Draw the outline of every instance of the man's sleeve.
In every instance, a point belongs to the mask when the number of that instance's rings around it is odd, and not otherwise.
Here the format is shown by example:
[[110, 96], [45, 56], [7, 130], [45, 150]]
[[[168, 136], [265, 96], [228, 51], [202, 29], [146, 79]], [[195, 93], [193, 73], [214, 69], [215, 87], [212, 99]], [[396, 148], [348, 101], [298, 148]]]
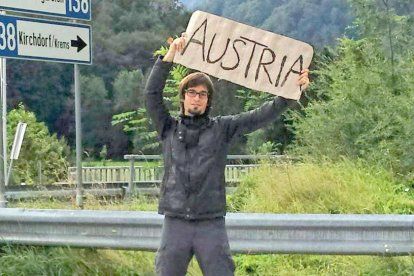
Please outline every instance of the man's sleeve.
[[277, 97], [270, 101], [266, 102], [260, 107], [253, 110], [236, 115], [230, 116], [225, 116], [221, 118], [225, 126], [226, 130], [226, 135], [229, 141], [230, 140], [237, 136], [255, 131], [256, 130], [263, 127], [272, 122], [276, 120], [287, 108], [296, 104], [296, 101], [286, 99], [281, 97]]
[[146, 105], [147, 111], [160, 137], [163, 138], [164, 133], [171, 126], [173, 119], [169, 113], [168, 109], [167, 109], [163, 100], [163, 90], [172, 65], [172, 63], [167, 62], [163, 62], [161, 58], [158, 58], [153, 67], [147, 82], [145, 90], [146, 96]]

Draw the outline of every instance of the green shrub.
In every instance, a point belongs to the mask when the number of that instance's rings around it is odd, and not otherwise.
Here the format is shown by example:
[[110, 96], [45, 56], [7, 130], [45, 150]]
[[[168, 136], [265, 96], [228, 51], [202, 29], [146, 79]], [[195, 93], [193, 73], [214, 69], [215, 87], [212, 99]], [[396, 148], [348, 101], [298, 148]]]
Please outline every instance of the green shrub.
[[9, 135], [8, 140], [9, 151], [11, 150], [17, 126], [19, 122], [26, 123], [27, 125], [26, 131], [22, 145], [19, 159], [14, 162], [13, 166], [11, 184], [23, 182], [27, 184], [33, 184], [38, 182], [39, 166], [39, 162], [41, 162], [42, 176], [42, 184], [47, 184], [62, 180], [67, 179], [67, 173], [69, 149], [64, 139], [58, 139], [56, 134], [51, 135], [46, 125], [42, 122], [38, 122], [34, 113], [26, 110], [21, 103], [17, 109], [11, 110], [8, 115], [8, 121], [7, 130]]

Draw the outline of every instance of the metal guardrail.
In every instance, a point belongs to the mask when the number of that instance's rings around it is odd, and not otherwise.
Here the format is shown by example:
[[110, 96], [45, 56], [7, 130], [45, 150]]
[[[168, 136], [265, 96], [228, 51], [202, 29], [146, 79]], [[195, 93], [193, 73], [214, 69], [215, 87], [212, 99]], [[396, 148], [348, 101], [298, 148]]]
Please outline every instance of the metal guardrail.
[[[240, 253], [285, 253], [347, 255], [410, 255], [414, 253], [414, 215], [335, 215], [301, 214], [260, 214], [232, 213], [225, 217], [231, 250]], [[53, 246], [88, 247], [155, 251], [159, 244], [163, 217], [153, 212], [104, 211], [58, 210], [12, 209], [1, 209], [0, 216], [0, 243]]]

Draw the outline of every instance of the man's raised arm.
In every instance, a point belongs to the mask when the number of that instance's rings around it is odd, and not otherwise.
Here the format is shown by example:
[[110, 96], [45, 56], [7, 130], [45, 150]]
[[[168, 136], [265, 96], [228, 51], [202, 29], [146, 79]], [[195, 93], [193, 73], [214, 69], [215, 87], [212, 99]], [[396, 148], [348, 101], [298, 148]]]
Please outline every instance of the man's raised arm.
[[[260, 107], [253, 110], [236, 115], [230, 116], [226, 116], [222, 117], [223, 122], [226, 126], [227, 133], [227, 137], [231, 139], [236, 136], [252, 132], [267, 125], [268, 124], [276, 120], [288, 107], [292, 106], [297, 102], [294, 100], [286, 99], [282, 97], [275, 97], [274, 99], [265, 103]], [[307, 88], [309, 84], [309, 77], [308, 79], [309, 69], [304, 69], [298, 79], [298, 85], [301, 85], [303, 90]]]
[[158, 58], [152, 70], [146, 85], [145, 92], [146, 90], [146, 105], [147, 111], [153, 122], [160, 137], [163, 138], [165, 132], [170, 127], [173, 120], [169, 112], [164, 103], [162, 94], [170, 70], [172, 66], [173, 59], [176, 51], [182, 51], [185, 44], [185, 33], [179, 38], [175, 39], [170, 45], [169, 50], [165, 56]]
[[170, 125], [173, 119], [170, 115], [168, 110], [163, 100], [163, 91], [172, 63], [162, 61], [161, 58], [158, 58], [154, 65], [147, 82], [145, 90], [146, 96], [146, 105], [147, 111], [158, 133], [161, 138]]

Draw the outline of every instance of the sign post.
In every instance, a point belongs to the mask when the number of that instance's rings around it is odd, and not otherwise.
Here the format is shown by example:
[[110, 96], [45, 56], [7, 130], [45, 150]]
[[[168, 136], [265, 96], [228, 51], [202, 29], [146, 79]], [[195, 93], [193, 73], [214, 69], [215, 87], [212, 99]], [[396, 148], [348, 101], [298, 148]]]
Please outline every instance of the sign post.
[[2, 152], [3, 160], [3, 170], [4, 174], [5, 184], [7, 187], [7, 181], [6, 177], [8, 165], [7, 162], [7, 73], [6, 69], [7, 61], [5, 58], [1, 58], [2, 66], [1, 64], [2, 71], [1, 69], [2, 79], [2, 95], [1, 100], [2, 110], [1, 114], [2, 118], [2, 132], [3, 140], [2, 138], [3, 144]]
[[[0, 159], [0, 208], [4, 208], [7, 207], [7, 201], [5, 196], [6, 182], [6, 176], [5, 171], [6, 169], [4, 165], [7, 161], [4, 157], [5, 152], [3, 152], [3, 146], [5, 143], [3, 134], [4, 132], [4, 127], [6, 122], [3, 119], [3, 115], [0, 115], [1, 129], [2, 133], [0, 135], [0, 152], [3, 153], [1, 157], [3, 160]], [[3, 102], [3, 98], [5, 97], [5, 81], [6, 81], [4, 77], [5, 75], [5, 69], [4, 67], [5, 63], [5, 59], [1, 58], [0, 60], [1, 72], [1, 85], [0, 83], [1, 89], [1, 102]], [[5, 107], [4, 105], [0, 105], [2, 110], [1, 114], [2, 114]]]
[[76, 150], [76, 168], [77, 166], [76, 175], [77, 188], [76, 193], [76, 203], [79, 208], [83, 209], [84, 206], [83, 201], [83, 194], [82, 171], [82, 143], [81, 128], [82, 130], [81, 123], [81, 100], [80, 77], [79, 68], [78, 64], [74, 64], [74, 69], [75, 94], [75, 114]]
[[[7, 115], [6, 94], [7, 89], [6, 88], [7, 84], [6, 73], [6, 58], [0, 58], [0, 79], [1, 77], [0, 88], [1, 92], [0, 103], [1, 110], [0, 115], [0, 152], [2, 160], [0, 158], [0, 208], [7, 208], [7, 200], [5, 195], [6, 187], [7, 163], [7, 140], [6, 113]], [[6, 13], [0, 10], [0, 15], [4, 14]]]

